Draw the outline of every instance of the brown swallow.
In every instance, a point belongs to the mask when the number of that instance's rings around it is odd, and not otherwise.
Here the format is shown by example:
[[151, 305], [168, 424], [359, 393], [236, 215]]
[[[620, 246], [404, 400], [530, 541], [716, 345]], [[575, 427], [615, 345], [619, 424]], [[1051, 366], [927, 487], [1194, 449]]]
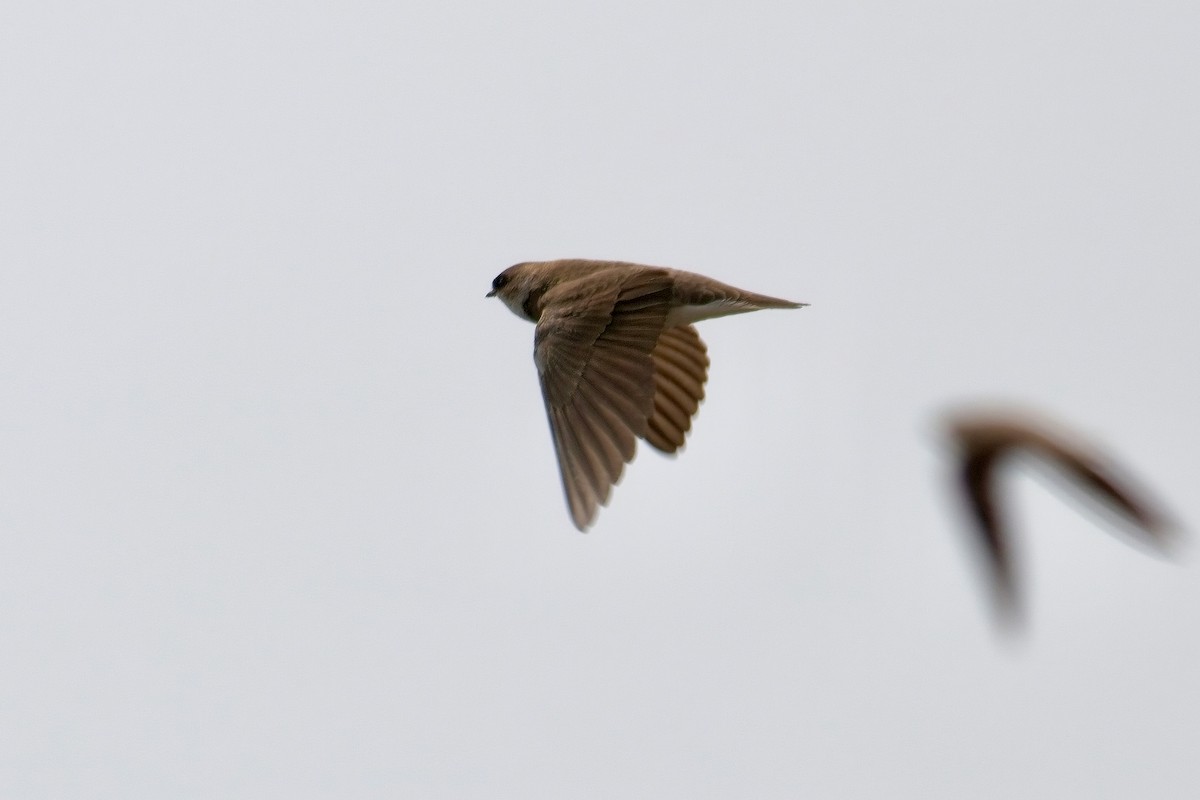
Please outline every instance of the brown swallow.
[[622, 262], [568, 259], [555, 261], [518, 263], [495, 277], [489, 296], [497, 296], [518, 316], [535, 323], [534, 355], [569, 510], [575, 526], [583, 532], [594, 521], [599, 506], [607, 503], [611, 490], [634, 455], [638, 436], [663, 453], [673, 454], [682, 446], [703, 395], [709, 362], [705, 347], [692, 322], [768, 308], [797, 308], [807, 305], [744, 291], [691, 272]]
[[996, 471], [999, 466], [1024, 452], [1038, 458], [1087, 491], [1123, 520], [1137, 539], [1158, 549], [1165, 549], [1171, 529], [1167, 517], [1136, 492], [1127, 480], [1118, 479], [1112, 464], [1089, 445], [1056, 431], [1056, 427], [1017, 411], [969, 411], [949, 416], [946, 426], [959, 451], [958, 470], [959, 487], [981, 538], [990, 567], [998, 610], [1004, 619], [1013, 620], [1018, 613], [1018, 601], [1009, 540], [998, 498]]

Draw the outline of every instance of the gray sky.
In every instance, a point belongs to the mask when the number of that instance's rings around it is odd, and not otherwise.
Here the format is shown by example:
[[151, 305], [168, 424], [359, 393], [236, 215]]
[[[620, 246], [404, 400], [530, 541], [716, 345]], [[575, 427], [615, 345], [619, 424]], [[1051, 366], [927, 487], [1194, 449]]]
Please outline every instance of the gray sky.
[[[1196, 299], [1200, 293], [1200, 11], [1194, 3], [774, 4], [344, 3], [16, 4], [0, 20], [0, 786], [2, 797], [341, 798], [655, 797], [1192, 798], [1200, 791], [1200, 589], [1195, 558], [1152, 559], [1100, 531], [1094, 518], [1027, 477], [1013, 485], [1032, 627], [1023, 641], [1006, 644], [992, 632], [979, 576], [942, 497], [945, 467], [932, 433], [939, 409], [977, 398], [1017, 398], [1095, 435], [1184, 522], [1200, 521]], [[702, 323], [712, 362], [707, 400], [680, 459], [642, 452], [588, 536], [569, 525], [531, 357], [533, 328], [482, 294], [510, 263], [559, 257], [619, 258], [682, 268], [813, 306]]]

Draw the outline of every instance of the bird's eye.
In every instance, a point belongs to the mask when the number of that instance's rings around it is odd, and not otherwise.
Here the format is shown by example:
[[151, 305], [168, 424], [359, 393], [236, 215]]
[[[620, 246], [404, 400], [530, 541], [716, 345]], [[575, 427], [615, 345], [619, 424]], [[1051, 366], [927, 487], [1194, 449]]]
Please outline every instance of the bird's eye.
[[494, 279], [493, 284], [493, 290], [499, 290], [508, 283], [509, 277], [504, 274], [500, 274]]

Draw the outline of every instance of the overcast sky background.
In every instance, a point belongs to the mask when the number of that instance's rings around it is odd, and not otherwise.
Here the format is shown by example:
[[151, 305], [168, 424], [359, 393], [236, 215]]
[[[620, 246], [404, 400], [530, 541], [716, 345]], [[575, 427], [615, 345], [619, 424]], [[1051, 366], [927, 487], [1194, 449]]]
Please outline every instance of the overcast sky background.
[[[934, 433], [940, 410], [973, 399], [1015, 398], [1095, 436], [1184, 523], [1199, 523], [1200, 8], [1193, 3], [437, 3], [12, 3], [0, 19], [0, 796], [94, 798], [654, 797], [1189, 798], [1200, 792], [1200, 578], [1196, 558], [1154, 559], [1105, 534], [1092, 516], [1027, 476], [1012, 485], [1030, 614], [1027, 636], [1008, 644], [991, 629], [983, 583], [943, 495], [946, 468]], [[483, 295], [499, 270], [523, 259], [613, 258], [678, 267], [813, 306], [702, 323], [713, 367], [687, 452], [671, 461], [644, 448], [588, 536], [569, 524], [531, 356], [533, 327]]]

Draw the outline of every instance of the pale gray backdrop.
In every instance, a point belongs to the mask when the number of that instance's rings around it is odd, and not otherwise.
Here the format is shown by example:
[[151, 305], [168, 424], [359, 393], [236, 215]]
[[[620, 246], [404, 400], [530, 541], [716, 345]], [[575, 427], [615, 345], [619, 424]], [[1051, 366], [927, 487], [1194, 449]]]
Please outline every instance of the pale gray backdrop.
[[[5, 798], [786, 798], [1192, 798], [1200, 791], [1200, 576], [1194, 559], [1152, 559], [1100, 531], [1093, 518], [1029, 478], [1015, 482], [1032, 626], [1015, 644], [995, 637], [971, 552], [947, 512], [935, 422], [939, 408], [973, 398], [1016, 397], [1099, 437], [1186, 522], [1200, 522], [1200, 379], [1196, 306], [1200, 285], [1200, 8], [1193, 3], [439, 3], [9, 3], [0, 16], [0, 790]], [[484, 295], [496, 273], [515, 261], [573, 256], [626, 259], [686, 268], [813, 307], [706, 322], [711, 379], [687, 452], [674, 461], [643, 452], [588, 536], [573, 531], [565, 511], [531, 355], [533, 328]]]

